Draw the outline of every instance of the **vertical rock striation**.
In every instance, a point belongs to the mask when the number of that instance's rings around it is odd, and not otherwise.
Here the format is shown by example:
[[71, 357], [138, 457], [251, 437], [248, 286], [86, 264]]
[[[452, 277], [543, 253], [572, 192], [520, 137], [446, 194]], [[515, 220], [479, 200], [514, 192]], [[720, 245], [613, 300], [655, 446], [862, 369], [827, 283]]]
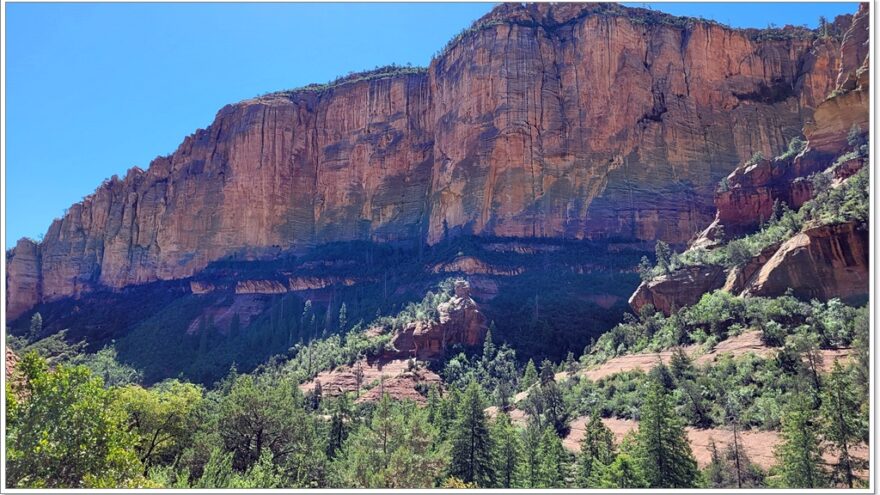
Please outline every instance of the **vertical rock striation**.
[[329, 241], [355, 240], [435, 242], [456, 234], [667, 241], [682, 244], [712, 221], [714, 185], [756, 150], [773, 157], [796, 135], [824, 97], [836, 87], [840, 65], [863, 56], [857, 43], [841, 53], [838, 42], [799, 31], [777, 30], [771, 40], [754, 30], [732, 30], [716, 24], [608, 4], [502, 4], [449, 45], [427, 70], [359, 74], [332, 85], [272, 94], [223, 107], [209, 127], [188, 137], [172, 155], [155, 159], [146, 170], [132, 169], [123, 178], [113, 177], [54, 222], [39, 244], [25, 240], [7, 254], [8, 315], [13, 320], [39, 302], [76, 295], [99, 286], [115, 287], [191, 276], [212, 261], [228, 256], [270, 257], [283, 250], [305, 248]]

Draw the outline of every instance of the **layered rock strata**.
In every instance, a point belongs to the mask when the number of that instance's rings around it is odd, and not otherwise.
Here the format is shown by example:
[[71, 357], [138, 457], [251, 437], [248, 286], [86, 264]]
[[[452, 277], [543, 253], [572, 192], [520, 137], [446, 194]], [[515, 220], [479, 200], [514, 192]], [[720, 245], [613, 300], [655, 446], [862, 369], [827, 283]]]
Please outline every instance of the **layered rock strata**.
[[860, 57], [861, 47], [853, 40], [842, 56], [837, 41], [790, 29], [763, 33], [610, 4], [502, 4], [451, 43], [426, 69], [355, 75], [331, 85], [268, 95], [222, 108], [211, 125], [189, 136], [173, 154], [155, 159], [146, 170], [132, 169], [123, 178], [113, 177], [51, 224], [41, 243], [25, 242], [7, 254], [8, 317], [19, 317], [36, 304], [104, 286], [112, 288], [191, 276], [214, 260], [230, 256], [258, 258], [331, 241], [355, 240], [436, 242], [455, 234], [665, 241], [682, 244], [712, 221], [714, 184], [755, 152], [775, 157], [799, 131], [820, 101], [836, 87], [840, 66]]

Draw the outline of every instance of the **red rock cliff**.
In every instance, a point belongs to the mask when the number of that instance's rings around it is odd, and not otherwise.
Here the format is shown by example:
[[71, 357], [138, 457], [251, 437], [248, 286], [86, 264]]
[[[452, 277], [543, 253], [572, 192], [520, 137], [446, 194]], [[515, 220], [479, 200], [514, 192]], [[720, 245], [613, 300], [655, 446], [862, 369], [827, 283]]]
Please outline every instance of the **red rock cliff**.
[[123, 178], [112, 178], [54, 222], [39, 244], [27, 243], [8, 253], [9, 318], [16, 318], [37, 303], [79, 293], [101, 285], [116, 288], [144, 282], [190, 276], [211, 261], [232, 254], [267, 257], [282, 249], [305, 247], [328, 241], [357, 239], [437, 241], [455, 233], [582, 238], [618, 237], [683, 243], [712, 220], [712, 194], [716, 181], [757, 150], [773, 157], [798, 132], [819, 101], [834, 88], [841, 63], [837, 42], [800, 36], [760, 41], [759, 33], [609, 4], [502, 4], [449, 46], [424, 72], [355, 78], [332, 86], [269, 95], [224, 107], [210, 126], [186, 138], [174, 154], [154, 160], [146, 170], [133, 169]]

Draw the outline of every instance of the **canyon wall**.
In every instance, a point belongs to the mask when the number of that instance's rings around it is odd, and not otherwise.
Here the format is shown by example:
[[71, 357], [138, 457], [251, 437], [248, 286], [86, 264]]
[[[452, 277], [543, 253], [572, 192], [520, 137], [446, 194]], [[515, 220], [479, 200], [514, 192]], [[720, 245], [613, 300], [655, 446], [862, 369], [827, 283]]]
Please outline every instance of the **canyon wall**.
[[13, 320], [38, 303], [93, 290], [190, 276], [222, 257], [270, 257], [286, 249], [304, 249], [324, 242], [354, 240], [437, 242], [456, 234], [603, 239], [663, 240], [681, 245], [713, 221], [713, 191], [718, 181], [755, 152], [776, 156], [812, 117], [813, 110], [835, 88], [841, 65], [859, 56], [857, 47], [842, 52], [838, 40], [784, 30], [763, 33], [610, 4], [501, 4], [453, 42], [426, 69], [355, 75], [335, 84], [267, 95], [224, 107], [210, 126], [189, 136], [173, 154], [155, 159], [146, 170], [132, 169], [123, 178], [113, 177], [51, 224], [41, 242], [23, 241], [7, 253], [8, 317]]

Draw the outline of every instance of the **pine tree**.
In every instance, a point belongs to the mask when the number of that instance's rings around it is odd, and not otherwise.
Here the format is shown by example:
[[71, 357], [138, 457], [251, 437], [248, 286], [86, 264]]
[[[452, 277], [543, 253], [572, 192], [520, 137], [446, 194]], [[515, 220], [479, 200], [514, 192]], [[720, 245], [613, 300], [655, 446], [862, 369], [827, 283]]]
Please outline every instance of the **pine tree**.
[[552, 362], [545, 358], [542, 362], [540, 372], [540, 382], [542, 386], [548, 384], [546, 383], [555, 382], [555, 368]]
[[496, 352], [496, 348], [493, 342], [492, 335], [493, 337], [493, 330], [495, 330], [495, 326], [494, 321], [492, 321], [488, 330], [485, 337], [483, 347], [483, 361], [488, 362], [494, 359]]
[[646, 482], [638, 469], [637, 462], [631, 458], [628, 454], [622, 452], [616, 456], [611, 464], [595, 472], [591, 480], [591, 485], [601, 488], [620, 488], [627, 489], [642, 488], [646, 487]]
[[527, 364], [524, 371], [521, 383], [520, 389], [523, 391], [527, 389], [531, 386], [538, 381], [538, 375], [536, 367], [534, 362], [531, 358]]
[[725, 474], [726, 466], [718, 450], [714, 439], [710, 438], [709, 442], [710, 458], [710, 462], [705, 471], [705, 475], [710, 488], [723, 488], [727, 486]]
[[542, 434], [538, 451], [539, 453], [539, 463], [538, 472], [539, 481], [537, 487], [542, 488], [565, 488], [568, 475], [568, 455], [564, 448], [560, 439], [557, 435], [555, 429], [548, 425], [544, 430]]
[[348, 323], [347, 318], [347, 307], [344, 301], [340, 307], [338, 315], [338, 327], [340, 331], [344, 331]]
[[862, 435], [863, 425], [859, 414], [860, 410], [860, 399], [858, 391], [847, 373], [836, 360], [822, 395], [822, 402], [820, 410], [822, 418], [822, 429], [824, 439], [831, 443], [839, 454], [837, 463], [834, 467], [835, 479], [850, 488], [854, 487], [855, 478], [853, 473], [855, 461], [850, 452], [852, 446], [858, 442]]
[[672, 251], [669, 245], [662, 241], [656, 241], [655, 250], [657, 265], [660, 269], [662, 273], [667, 273], [671, 270], [672, 256]]
[[612, 462], [614, 458], [613, 434], [603, 423], [597, 409], [592, 413], [586, 426], [584, 436], [580, 443], [580, 453], [578, 459], [578, 486], [583, 487], [588, 487], [595, 471], [600, 470]]
[[481, 487], [490, 487], [495, 485], [495, 475], [490, 434], [484, 410], [485, 405], [479, 385], [472, 381], [466, 389], [461, 399], [457, 412], [458, 420], [454, 426], [450, 470], [450, 475], [460, 479], [466, 483], [475, 483]]
[[654, 488], [686, 488], [695, 486], [698, 479], [697, 465], [689, 445], [683, 425], [675, 410], [673, 400], [655, 375], [648, 382], [643, 405], [641, 409], [641, 419], [637, 436], [638, 446], [638, 464], [648, 486]]
[[43, 326], [43, 322], [41, 314], [37, 312], [31, 317], [28, 338], [32, 340], [36, 340], [42, 332]]
[[812, 421], [813, 411], [810, 407], [810, 400], [802, 394], [793, 399], [786, 412], [783, 416], [783, 425], [781, 434], [782, 442], [777, 448], [775, 453], [779, 462], [781, 478], [784, 485], [791, 488], [818, 488], [823, 486], [825, 476], [821, 468], [822, 458], [822, 450], [817, 431], [817, 425]]
[[334, 401], [330, 422], [327, 446], [327, 458], [332, 459], [341, 448], [349, 432], [352, 412], [351, 405], [347, 395], [343, 394]]
[[540, 445], [543, 431], [537, 421], [532, 418], [523, 433], [524, 459], [524, 486], [527, 488], [535, 488], [539, 486], [540, 480]]
[[501, 488], [514, 488], [521, 487], [523, 470], [523, 448], [519, 433], [511, 422], [509, 415], [500, 411], [491, 429], [492, 444], [494, 449], [495, 470], [497, 479], [497, 486]]

